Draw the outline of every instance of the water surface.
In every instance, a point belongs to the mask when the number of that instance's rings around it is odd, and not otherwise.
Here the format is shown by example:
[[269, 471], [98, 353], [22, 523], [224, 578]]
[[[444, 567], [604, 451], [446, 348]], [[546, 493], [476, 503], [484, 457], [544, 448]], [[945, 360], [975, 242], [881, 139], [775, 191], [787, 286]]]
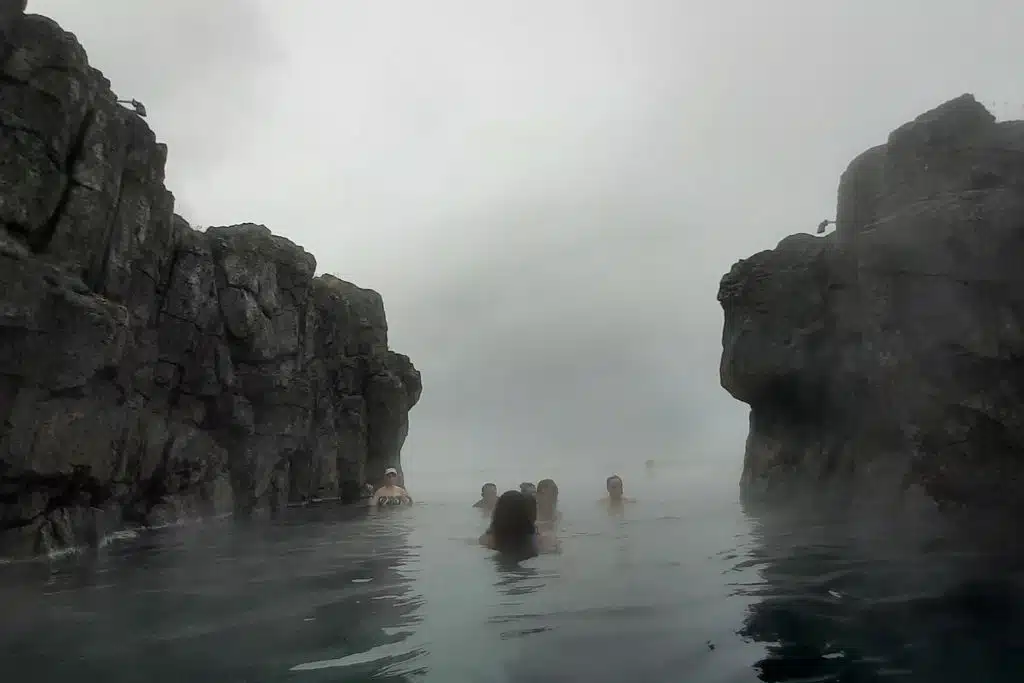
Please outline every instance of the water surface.
[[562, 553], [507, 565], [472, 542], [487, 522], [472, 508], [473, 496], [421, 495], [416, 507], [368, 513], [327, 507], [291, 511], [284, 521], [243, 526], [225, 523], [162, 530], [109, 544], [97, 553], [55, 562], [0, 566], [0, 662], [21, 681], [267, 682], [386, 681], [885, 681], [1021, 680], [1023, 610], [1012, 574], [989, 581], [960, 582], [939, 559], [930, 565], [895, 557], [866, 559], [840, 537], [810, 524], [767, 525], [746, 518], [735, 501], [735, 487], [686, 489], [658, 474], [632, 473], [626, 483], [641, 500], [621, 516], [610, 516], [595, 504], [601, 491], [575, 489], [563, 480]]

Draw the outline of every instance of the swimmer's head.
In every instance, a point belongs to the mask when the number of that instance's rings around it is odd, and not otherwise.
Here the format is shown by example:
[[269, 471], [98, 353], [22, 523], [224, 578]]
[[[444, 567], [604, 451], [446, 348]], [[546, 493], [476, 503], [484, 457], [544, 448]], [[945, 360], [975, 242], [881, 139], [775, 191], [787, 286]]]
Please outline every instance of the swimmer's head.
[[488, 482], [484, 484], [481, 488], [481, 497], [486, 500], [494, 500], [498, 497], [496, 484]]
[[498, 499], [492, 514], [492, 519], [489, 529], [495, 548], [501, 552], [510, 553], [532, 553], [536, 527], [537, 507], [535, 498], [520, 491], [509, 490], [503, 493]]
[[608, 492], [610, 497], [614, 499], [623, 497], [623, 482], [620, 476], [616, 475], [611, 475], [606, 480], [606, 489]]
[[533, 496], [536, 494], [537, 487], [531, 482], [524, 482], [519, 485], [520, 492], [526, 495]]
[[385, 480], [387, 485], [391, 486], [396, 484], [398, 477], [398, 473], [396, 469], [392, 467], [390, 467], [385, 470]]
[[544, 479], [537, 483], [536, 496], [538, 511], [538, 520], [546, 521], [550, 521], [554, 518], [557, 505], [558, 493], [558, 488], [555, 482], [551, 479]]
[[536, 496], [539, 502], [552, 505], [557, 501], [558, 493], [558, 488], [556, 483], [551, 479], [544, 479], [537, 483], [536, 492]]

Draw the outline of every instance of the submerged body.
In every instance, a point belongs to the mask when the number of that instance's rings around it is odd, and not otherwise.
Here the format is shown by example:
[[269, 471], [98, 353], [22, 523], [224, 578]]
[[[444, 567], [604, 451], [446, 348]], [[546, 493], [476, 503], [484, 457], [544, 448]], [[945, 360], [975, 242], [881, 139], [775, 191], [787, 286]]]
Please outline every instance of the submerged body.
[[486, 531], [478, 540], [479, 544], [489, 549], [498, 551], [504, 554], [519, 556], [524, 559], [544, 553], [556, 552], [561, 548], [558, 540], [553, 535], [536, 530], [520, 544], [513, 547], [501, 545], [492, 532]]
[[375, 493], [374, 500], [374, 505], [381, 507], [386, 506], [409, 505], [413, 502], [404, 489], [400, 487], [396, 487], [391, 490], [380, 489]]

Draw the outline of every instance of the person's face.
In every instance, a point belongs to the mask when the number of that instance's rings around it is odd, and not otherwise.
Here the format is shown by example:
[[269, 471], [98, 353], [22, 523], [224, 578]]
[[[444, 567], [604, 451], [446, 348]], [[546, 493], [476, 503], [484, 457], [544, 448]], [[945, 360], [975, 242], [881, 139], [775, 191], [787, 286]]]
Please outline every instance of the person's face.
[[611, 498], [621, 498], [623, 494], [623, 483], [621, 479], [616, 478], [607, 482], [607, 490]]
[[488, 501], [495, 501], [498, 497], [497, 490], [497, 486], [485, 486], [483, 490], [483, 498]]
[[392, 487], [396, 485], [397, 481], [397, 474], [393, 473], [388, 473], [385, 477], [385, 482], [388, 487]]

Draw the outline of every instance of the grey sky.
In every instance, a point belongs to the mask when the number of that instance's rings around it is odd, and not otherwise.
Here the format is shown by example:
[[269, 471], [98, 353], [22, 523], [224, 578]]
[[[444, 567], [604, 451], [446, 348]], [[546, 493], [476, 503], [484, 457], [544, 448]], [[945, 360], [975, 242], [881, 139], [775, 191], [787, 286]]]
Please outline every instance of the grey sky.
[[542, 477], [544, 462], [618, 464], [650, 457], [716, 461], [736, 472], [746, 428], [746, 410], [720, 390], [717, 377], [721, 316], [715, 297], [719, 278], [733, 262], [833, 215], [838, 175], [852, 157], [919, 112], [963, 92], [972, 92], [1001, 118], [1024, 117], [1022, 3], [1011, 0], [775, 0], [560, 0], [500, 2], [485, 0], [30, 0], [29, 6], [76, 33], [120, 95], [145, 101], [151, 125], [170, 148], [168, 180], [182, 214], [196, 225], [260, 221], [315, 253], [321, 270], [381, 291], [387, 304], [393, 348], [410, 355], [424, 373], [425, 397], [415, 411], [405, 458], [409, 472], [497, 459], [522, 461], [523, 478]]

